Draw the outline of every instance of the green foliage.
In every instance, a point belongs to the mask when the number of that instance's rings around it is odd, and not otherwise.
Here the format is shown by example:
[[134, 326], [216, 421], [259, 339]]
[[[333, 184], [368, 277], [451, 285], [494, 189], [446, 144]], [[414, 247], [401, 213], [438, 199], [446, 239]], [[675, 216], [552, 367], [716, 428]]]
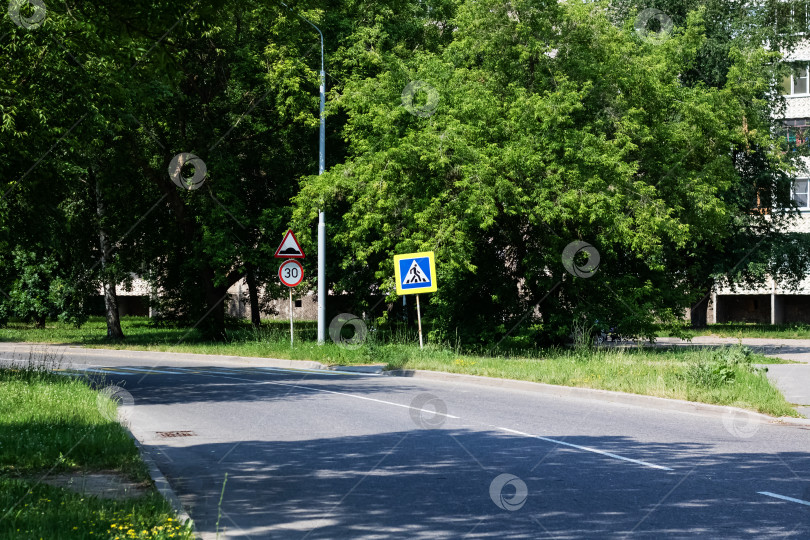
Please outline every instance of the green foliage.
[[79, 327], [86, 321], [88, 316], [85, 301], [92, 292], [87, 289], [93, 285], [62, 274], [67, 268], [60, 266], [53, 256], [40, 256], [35, 252], [26, 250], [18, 246], [12, 253], [12, 267], [15, 278], [5, 299], [0, 299], [0, 311], [12, 316], [16, 316], [26, 321], [35, 321], [38, 327], [43, 327], [48, 316]]
[[[527, 335], [537, 343], [561, 343], [571, 332], [572, 320], [605, 321], [627, 335], [654, 336], [656, 323], [674, 324], [710, 287], [714, 275], [733, 269], [732, 279], [764, 280], [763, 266], [773, 274], [801, 276], [810, 262], [806, 256], [775, 258], [780, 219], [751, 214], [752, 193], [765, 192], [785, 199], [790, 156], [784, 156], [770, 124], [775, 105], [764, 97], [774, 90], [773, 68], [779, 55], [727, 37], [723, 76], [710, 82], [683, 78], [699, 62], [707, 40], [705, 9], [689, 12], [663, 43], [644, 42], [632, 28], [632, 18], [615, 26], [599, 7], [588, 4], [483, 1], [459, 3], [442, 24], [455, 29], [446, 46], [433, 50], [380, 52], [379, 61], [388, 68], [375, 75], [352, 77], [333, 102], [334, 114], [346, 115], [347, 160], [321, 176], [304, 179], [293, 221], [301, 228], [315, 219], [315, 201], [322, 201], [330, 218], [331, 252], [339, 256], [335, 286], [338, 290], [392, 293], [394, 254], [431, 249], [437, 253], [439, 290], [424, 311], [435, 341], [459, 335], [465, 343], [494, 343], [506, 336]], [[593, 278], [575, 277], [563, 268], [561, 253], [574, 240], [585, 240], [598, 250], [602, 262]], [[403, 88], [416, 79], [427, 82], [440, 96], [433, 114], [413, 114], [401, 104]], [[767, 183], [750, 187], [754, 156]], [[763, 248], [743, 266], [738, 262], [753, 244]]]
[[[313, 253], [318, 209], [328, 212], [328, 289], [351, 294], [353, 312], [369, 311], [381, 295], [393, 300], [393, 254], [429, 249], [437, 253], [439, 292], [423, 299], [430, 339], [484, 347], [504, 342], [530, 346], [567, 341], [573, 320], [588, 325], [601, 321], [626, 335], [653, 336], [659, 322], [676, 328], [683, 313], [717, 282], [756, 284], [771, 276], [795, 285], [810, 267], [810, 235], [784, 232], [795, 212], [751, 213], [752, 204], [789, 209], [791, 179], [803, 152], [786, 152], [774, 123], [785, 101], [776, 97], [776, 83], [788, 68], [772, 45], [794, 45], [772, 4], [756, 14], [728, 0], [653, 3], [673, 18], [674, 32], [658, 41], [644, 40], [632, 26], [647, 0], [588, 4], [514, 0], [351, 1], [290, 6], [217, 0], [192, 9], [164, 1], [136, 0], [125, 5], [105, 0], [73, 6], [50, 4], [44, 25], [34, 31], [19, 28], [4, 16], [0, 33], [0, 153], [0, 289], [9, 296], [0, 302], [0, 324], [12, 314], [41, 321], [49, 315], [81, 325], [88, 297], [97, 295], [99, 279], [121, 283], [135, 272], [160, 291], [159, 311], [165, 319], [196, 324], [209, 337], [227, 338], [223, 302], [227, 289], [252, 270], [268, 298], [280, 295], [272, 254], [281, 234], [291, 222], [308, 253]], [[327, 173], [316, 177], [320, 56], [318, 35], [300, 14], [324, 30], [328, 93]], [[204, 186], [194, 192], [178, 188], [167, 178], [168, 163], [179, 152], [195, 152], [209, 167]], [[587, 241], [598, 250], [602, 262], [593, 278], [574, 277], [562, 264], [561, 251], [574, 240]], [[114, 250], [100, 265], [99, 232], [110, 237]], [[17, 265], [11, 249], [20, 244], [36, 261]], [[315, 256], [304, 260], [308, 286], [314, 286]], [[403, 91], [416, 81], [418, 90], [409, 102]]]
[[120, 501], [98, 498], [47, 485], [37, 479], [54, 473], [116, 471], [135, 482], [149, 483], [148, 473], [132, 440], [121, 425], [104, 417], [98, 405], [99, 394], [84, 381], [55, 374], [52, 370], [59, 367], [59, 358], [46, 354], [32, 356], [25, 368], [0, 369], [0, 516], [0, 538], [64, 538], [75, 539], [124, 537], [157, 539], [192, 538], [191, 525], [181, 525], [163, 496], [153, 490], [138, 498]]
[[762, 374], [768, 369], [755, 367], [752, 363], [752, 351], [748, 346], [737, 345], [737, 346], [723, 348], [713, 351], [710, 358], [700, 358], [687, 366], [683, 375], [686, 380], [695, 385], [711, 388], [716, 388], [728, 384], [735, 384], [738, 372], [742, 371], [754, 374]]
[[[367, 341], [358, 347], [347, 347], [331, 343], [319, 344], [315, 341], [315, 321], [296, 322], [295, 346], [290, 347], [288, 320], [265, 321], [258, 331], [245, 323], [231, 330], [228, 342], [209, 342], [197, 331], [187, 328], [154, 328], [146, 318], [124, 317], [121, 324], [129, 337], [126, 343], [114, 344], [115, 349], [144, 350], [317, 361], [329, 365], [385, 364], [386, 369], [420, 369], [593, 388], [726, 405], [741, 405], [774, 416], [795, 416], [799, 415], [771, 383], [762, 371], [749, 367], [749, 363], [783, 363], [787, 362], [751, 353], [745, 348], [732, 347], [724, 350], [638, 347], [602, 347], [591, 350], [564, 348], [530, 348], [509, 350], [505, 347], [470, 350], [457, 345], [428, 343], [420, 350], [414, 331], [398, 327], [395, 333], [377, 329], [369, 332]], [[103, 338], [104, 320], [94, 317], [87, 326], [79, 330], [60, 324], [48, 325], [47, 334], [12, 323], [9, 328], [0, 330], [0, 339], [19, 341], [43, 341], [111, 347]], [[693, 363], [723, 362], [725, 367], [734, 369], [734, 384], [702, 384], [703, 379], [689, 379], [684, 375]], [[343, 337], [351, 338], [349, 329]]]
[[690, 364], [685, 371], [684, 378], [691, 383], [696, 385], [714, 388], [727, 384], [734, 384], [735, 376], [735, 370], [725, 361], [719, 359], [711, 362], [700, 361]]
[[18, 247], [13, 253], [13, 263], [18, 276], [10, 292], [10, 297], [13, 313], [26, 321], [35, 320], [39, 327], [43, 325], [48, 315], [54, 315], [55, 308], [51, 296], [51, 283], [57, 268], [56, 261], [51, 257], [38, 258], [35, 253], [26, 251]]

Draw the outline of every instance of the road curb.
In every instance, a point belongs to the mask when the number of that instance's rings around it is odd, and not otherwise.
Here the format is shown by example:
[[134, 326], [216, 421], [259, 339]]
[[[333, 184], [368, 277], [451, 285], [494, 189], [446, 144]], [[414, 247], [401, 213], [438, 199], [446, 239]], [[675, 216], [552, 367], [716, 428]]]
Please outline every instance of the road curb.
[[192, 527], [195, 537], [199, 537], [193, 520], [183, 507], [181, 502], [168, 481], [153, 459], [149, 455], [148, 451], [138, 438], [134, 435], [128, 426], [122, 425], [122, 426], [133, 441], [138, 449], [140, 457], [146, 465], [150, 475], [158, 491], [170, 505], [175, 512], [180, 523], [183, 524], [190, 523]]
[[[4, 353], [15, 354], [24, 354], [31, 350], [35, 352], [45, 349], [53, 349], [56, 353], [68, 356], [81, 355], [86, 357], [103, 356], [111, 352], [119, 352], [135, 358], [157, 360], [168, 358], [175, 361], [206, 361], [216, 360], [217, 363], [229, 366], [235, 364], [240, 366], [263, 367], [303, 370], [317, 370], [369, 374], [382, 374], [384, 370], [384, 364], [343, 366], [339, 365], [327, 365], [316, 361], [304, 360], [295, 360], [260, 357], [234, 356], [154, 351], [145, 351], [124, 349], [86, 348], [82, 346], [39, 343], [22, 344], [18, 343], [11, 343], [14, 347], [4, 347], [10, 342], [0, 342], [0, 356]], [[18, 349], [25, 349], [20, 345], [30, 345], [27, 351]]]
[[370, 374], [377, 374], [375, 375], [385, 374], [384, 365], [357, 365], [351, 366], [329, 365], [322, 368], [331, 371]]
[[746, 414], [750, 419], [756, 419], [766, 423], [781, 423], [810, 426], [810, 419], [803, 419], [788, 417], [774, 417], [742, 408], [636, 394], [605, 390], [555, 385], [545, 383], [495, 378], [472, 375], [422, 370], [392, 370], [383, 372], [383, 375], [398, 377], [407, 377], [449, 382], [462, 382], [475, 385], [536, 392], [558, 397], [575, 398], [586, 398], [626, 405], [652, 407], [657, 409], [691, 413], [709, 414], [717, 416], [725, 416], [736, 411]]
[[801, 419], [789, 417], [775, 417], [740, 408], [674, 399], [604, 390], [556, 385], [544, 383], [453, 373], [422, 370], [398, 370], [384, 371], [382, 365], [366, 366], [348, 366], [326, 365], [316, 361], [276, 359], [272, 358], [211, 355], [192, 353], [87, 348], [76, 346], [7, 342], [0, 342], [0, 352], [12, 352], [5, 349], [4, 345], [11, 345], [15, 348], [22, 346], [48, 346], [63, 349], [71, 349], [68, 354], [88, 353], [102, 355], [111, 351], [118, 351], [140, 358], [153, 358], [170, 356], [174, 360], [198, 361], [216, 359], [220, 364], [233, 365], [303, 369], [354, 373], [362, 375], [380, 375], [429, 379], [439, 381], [462, 382], [486, 386], [545, 393], [553, 396], [575, 398], [586, 398], [627, 405], [653, 407], [660, 409], [691, 413], [722, 415], [736, 411], [745, 413], [751, 418], [759, 418], [764, 422], [810, 426], [810, 419]]
[[[237, 364], [243, 366], [274, 367], [292, 369], [326, 370], [330, 368], [319, 362], [304, 360], [293, 360], [259, 357], [233, 356], [192, 353], [185, 353], [158, 351], [147, 351], [123, 349], [97, 348], [89, 348], [73, 345], [37, 343], [0, 342], [0, 354], [4, 353], [25, 355], [28, 351], [38, 352], [44, 349], [51, 349], [56, 353], [66, 356], [81, 355], [86, 357], [101, 356], [116, 352], [125, 354], [134, 358], [153, 360], [160, 360], [168, 358], [175, 361], [209, 361], [214, 360], [218, 363], [225, 365]], [[339, 367], [335, 369], [343, 369]]]

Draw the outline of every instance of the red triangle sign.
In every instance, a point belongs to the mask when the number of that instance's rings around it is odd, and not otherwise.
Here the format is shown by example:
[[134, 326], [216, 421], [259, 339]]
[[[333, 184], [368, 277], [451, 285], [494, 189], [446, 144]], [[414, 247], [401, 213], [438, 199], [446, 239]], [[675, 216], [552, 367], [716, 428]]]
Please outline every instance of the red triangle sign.
[[288, 230], [282, 242], [276, 251], [274, 255], [275, 258], [305, 258], [305, 255], [292, 230]]

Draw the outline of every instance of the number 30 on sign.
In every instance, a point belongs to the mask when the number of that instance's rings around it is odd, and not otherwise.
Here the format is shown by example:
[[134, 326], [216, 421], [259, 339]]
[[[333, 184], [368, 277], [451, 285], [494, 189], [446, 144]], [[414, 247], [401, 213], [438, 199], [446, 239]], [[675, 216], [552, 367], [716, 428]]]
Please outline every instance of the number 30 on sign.
[[297, 260], [288, 260], [281, 264], [278, 272], [280, 280], [283, 284], [289, 287], [294, 287], [301, 283], [303, 279], [303, 267]]

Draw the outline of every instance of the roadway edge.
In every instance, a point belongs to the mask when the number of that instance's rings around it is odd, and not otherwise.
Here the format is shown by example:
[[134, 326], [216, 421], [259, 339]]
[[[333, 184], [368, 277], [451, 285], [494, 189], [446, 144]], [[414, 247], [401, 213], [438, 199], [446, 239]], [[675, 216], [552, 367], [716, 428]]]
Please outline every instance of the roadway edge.
[[476, 385], [537, 392], [559, 397], [576, 398], [586, 398], [627, 405], [653, 407], [658, 409], [723, 416], [736, 411], [768, 423], [780, 423], [810, 426], [810, 418], [775, 417], [742, 408], [636, 394], [597, 389], [563, 386], [537, 382], [495, 378], [472, 375], [422, 370], [392, 370], [382, 372], [383, 375], [398, 377], [408, 377], [442, 381], [463, 382]]
[[170, 505], [175, 512], [179, 521], [184, 524], [190, 523], [195, 537], [200, 537], [193, 520], [183, 507], [177, 495], [167, 479], [149, 454], [147, 449], [135, 435], [127, 425], [121, 424], [126, 432], [134, 442], [139, 452], [141, 458], [146, 465], [150, 475], [158, 491]]
[[[354, 373], [360, 375], [380, 375], [419, 378], [441, 381], [464, 382], [471, 384], [544, 393], [554, 396], [574, 398], [585, 398], [635, 406], [654, 407], [665, 410], [721, 416], [735, 411], [743, 413], [764, 422], [810, 426], [810, 418], [775, 417], [740, 408], [605, 390], [555, 385], [544, 383], [444, 372], [421, 370], [384, 370], [384, 365], [362, 366], [350, 366], [328, 365], [315, 361], [233, 356], [130, 350], [124, 350], [43, 344], [6, 342], [0, 344], [0, 352], [17, 352], [26, 346], [34, 352], [38, 347], [52, 348], [65, 355], [80, 354], [90, 357], [112, 352], [116, 352], [144, 359], [164, 359], [168, 356], [177, 361], [195, 361], [216, 359], [219, 364], [258, 367], [274, 367], [292, 369], [319, 370]], [[10, 345], [12, 350], [7, 350]]]

